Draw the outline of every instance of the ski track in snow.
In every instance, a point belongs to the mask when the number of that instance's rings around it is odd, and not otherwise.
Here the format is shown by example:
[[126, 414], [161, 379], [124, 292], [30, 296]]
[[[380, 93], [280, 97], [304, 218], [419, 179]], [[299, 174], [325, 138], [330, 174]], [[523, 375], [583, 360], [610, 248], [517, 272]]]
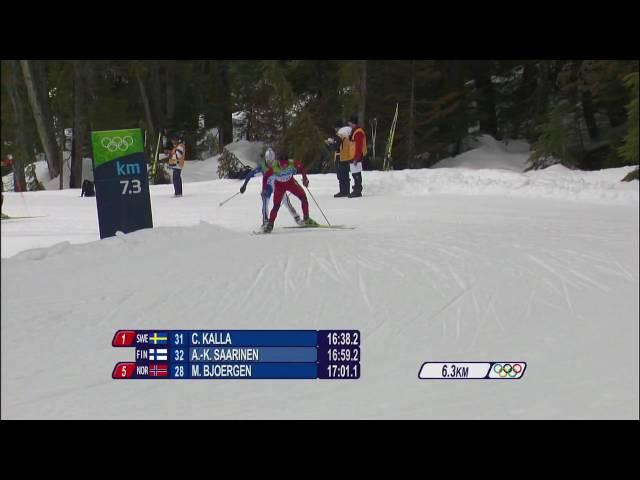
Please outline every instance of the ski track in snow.
[[[184, 184], [190, 195], [171, 203], [166, 186], [151, 187], [155, 229], [83, 244], [98, 235], [94, 199], [80, 199], [72, 192], [37, 192], [25, 194], [31, 214], [49, 213], [48, 218], [2, 223], [2, 418], [638, 418], [638, 203], [630, 197], [632, 185], [607, 187], [606, 178], [622, 176], [615, 172], [594, 172], [593, 176], [562, 172], [537, 172], [526, 185], [516, 173], [463, 172], [442, 167], [438, 172], [364, 172], [365, 196], [360, 203], [333, 197], [336, 175], [311, 175], [312, 191], [333, 223], [358, 226], [348, 231], [276, 230], [293, 222], [285, 215], [277, 220], [275, 235], [249, 235], [260, 212], [259, 182], [250, 182], [247, 192], [222, 207], [216, 206], [237, 191], [239, 182], [225, 180]], [[360, 329], [362, 334], [362, 378], [357, 381], [165, 381], [115, 382], [109, 377], [116, 362], [131, 359], [132, 351], [111, 348], [111, 337], [118, 328], [149, 329]], [[527, 375], [517, 383], [419, 381], [416, 376], [423, 361], [481, 361], [510, 359], [528, 361]], [[449, 178], [473, 187], [474, 178], [483, 186], [472, 194], [452, 194], [457, 184], [436, 183]], [[19, 215], [22, 201], [16, 194], [5, 194], [4, 210]], [[486, 190], [516, 180], [521, 197]], [[531, 198], [544, 179], [554, 198]], [[588, 195], [572, 188], [571, 177], [586, 178]], [[610, 373], [610, 363], [630, 365]], [[567, 175], [561, 182], [552, 175]]]

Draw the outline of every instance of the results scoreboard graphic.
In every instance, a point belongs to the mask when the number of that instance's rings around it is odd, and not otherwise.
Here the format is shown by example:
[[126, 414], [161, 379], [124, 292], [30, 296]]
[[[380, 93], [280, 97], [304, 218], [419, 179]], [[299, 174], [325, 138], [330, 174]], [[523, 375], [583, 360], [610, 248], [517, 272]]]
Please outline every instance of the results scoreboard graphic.
[[112, 374], [112, 379], [360, 379], [361, 337], [359, 330], [125, 330], [118, 330], [113, 337], [112, 346], [123, 348], [135, 348], [135, 361], [117, 363]]

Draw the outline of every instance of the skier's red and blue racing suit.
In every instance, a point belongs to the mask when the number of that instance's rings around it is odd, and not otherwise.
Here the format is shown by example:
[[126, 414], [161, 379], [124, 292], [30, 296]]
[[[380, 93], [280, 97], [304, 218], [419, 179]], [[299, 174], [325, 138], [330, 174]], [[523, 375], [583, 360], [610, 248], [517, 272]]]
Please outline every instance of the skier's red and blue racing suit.
[[[272, 176], [267, 183], [265, 188], [263, 183], [263, 188], [261, 193], [263, 225], [267, 223], [269, 218], [269, 200], [273, 192], [274, 188], [275, 177]], [[264, 162], [246, 175], [243, 186], [245, 188], [249, 181], [255, 176], [259, 174], [265, 175], [269, 168]], [[294, 219], [298, 222], [300, 217], [287, 196], [285, 196], [283, 200]]]
[[269, 223], [273, 224], [276, 218], [283, 197], [288, 199], [285, 194], [288, 191], [300, 199], [304, 218], [309, 218], [309, 207], [307, 198], [302, 188], [292, 176], [297, 173], [302, 173], [304, 185], [308, 184], [307, 174], [302, 163], [298, 160], [280, 160], [272, 167], [267, 170], [263, 176], [263, 192], [267, 187], [272, 178], [274, 181], [274, 193], [273, 206], [269, 218]]

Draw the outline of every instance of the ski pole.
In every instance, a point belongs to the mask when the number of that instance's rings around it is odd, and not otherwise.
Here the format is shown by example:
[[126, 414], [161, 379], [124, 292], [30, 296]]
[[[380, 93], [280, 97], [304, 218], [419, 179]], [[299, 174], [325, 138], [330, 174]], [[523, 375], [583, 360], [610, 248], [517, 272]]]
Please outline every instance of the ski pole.
[[313, 195], [308, 188], [309, 187], [305, 187], [309, 193], [313, 200], [316, 205], [321, 212], [328, 225], [331, 226], [331, 225], [321, 208], [318, 203], [315, 199]]
[[238, 195], [242, 193], [241, 192], [237, 192], [237, 193], [227, 199], [222, 202], [221, 201], [219, 205], [220, 207], [222, 206]]

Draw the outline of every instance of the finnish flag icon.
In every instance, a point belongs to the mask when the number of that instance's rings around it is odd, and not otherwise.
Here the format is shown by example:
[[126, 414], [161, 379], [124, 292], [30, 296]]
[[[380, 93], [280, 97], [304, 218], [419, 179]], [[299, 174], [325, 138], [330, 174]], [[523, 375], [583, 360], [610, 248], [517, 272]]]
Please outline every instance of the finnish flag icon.
[[149, 360], [152, 361], [157, 361], [166, 360], [168, 359], [167, 354], [167, 349], [155, 349], [151, 348], [153, 349], [149, 349]]

